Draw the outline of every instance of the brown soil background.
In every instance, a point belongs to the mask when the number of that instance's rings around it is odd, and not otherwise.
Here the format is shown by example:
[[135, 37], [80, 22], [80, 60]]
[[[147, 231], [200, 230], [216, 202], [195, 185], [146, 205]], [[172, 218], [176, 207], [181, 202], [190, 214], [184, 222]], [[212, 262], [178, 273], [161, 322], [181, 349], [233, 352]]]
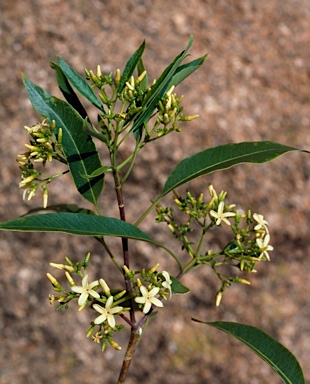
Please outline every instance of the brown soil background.
[[[310, 4], [308, 0], [276, 0], [264, 1], [242, 0], [118, 1], [0, 0], [0, 69], [1, 172], [0, 221], [7, 221], [42, 203], [38, 195], [29, 203], [24, 203], [18, 190], [19, 172], [15, 158], [28, 138], [22, 126], [34, 124], [39, 120], [26, 97], [21, 80], [21, 72], [53, 94], [59, 95], [48, 61], [59, 55], [82, 74], [84, 67], [94, 70], [99, 63], [105, 73], [123, 67], [126, 61], [145, 38], [147, 43], [145, 59], [150, 79], [155, 78], [186, 45], [191, 32], [195, 39], [191, 52], [194, 58], [209, 52], [205, 65], [177, 90], [178, 94], [185, 94], [184, 104], [187, 114], [200, 114], [200, 119], [184, 126], [183, 134], [174, 133], [141, 154], [134, 176], [130, 180], [125, 191], [129, 222], [133, 221], [160, 191], [167, 176], [181, 159], [203, 149], [225, 143], [262, 140], [271, 140], [309, 150]], [[200, 179], [189, 184], [194, 193], [207, 192], [208, 183], [229, 192], [227, 201], [263, 214], [270, 221], [271, 242], [275, 249], [271, 254], [272, 261], [258, 266], [258, 274], [250, 276], [251, 286], [234, 286], [227, 291], [219, 308], [214, 308], [214, 296], [218, 287], [216, 280], [206, 268], [183, 279], [192, 290], [188, 296], [179, 296], [168, 302], [148, 329], [136, 353], [127, 383], [190, 383], [235, 384], [280, 383], [278, 376], [254, 354], [227, 335], [191, 321], [191, 316], [207, 321], [235, 321], [257, 326], [276, 338], [294, 353], [302, 365], [306, 379], [310, 380], [310, 310], [309, 303], [310, 283], [309, 200], [310, 164], [308, 155], [295, 152], [263, 165], [244, 165]], [[78, 313], [73, 306], [66, 312], [57, 312], [49, 304], [47, 295], [53, 291], [44, 274], [51, 271], [48, 262], [61, 262], [66, 255], [77, 262], [90, 250], [93, 256], [89, 274], [95, 279], [102, 276], [112, 283], [111, 263], [94, 241], [61, 234], [0, 233], [1, 286], [0, 295], [0, 384], [57, 383], [62, 384], [115, 383], [126, 345], [127, 334], [118, 340], [124, 348], [120, 353], [109, 347], [104, 354], [84, 335], [94, 314], [88, 310]], [[161, 259], [161, 267], [174, 272], [174, 264], [161, 252], [151, 246], [131, 243], [134, 268], [149, 267]], [[67, 179], [50, 186], [50, 203], [71, 202], [87, 206], [75, 191], [71, 181]], [[172, 241], [163, 227], [155, 226], [151, 218], [140, 227], [153, 237], [166, 242]], [[107, 192], [102, 201], [105, 215], [115, 214], [115, 207], [109, 202], [114, 198], [111, 182], [107, 180]]]

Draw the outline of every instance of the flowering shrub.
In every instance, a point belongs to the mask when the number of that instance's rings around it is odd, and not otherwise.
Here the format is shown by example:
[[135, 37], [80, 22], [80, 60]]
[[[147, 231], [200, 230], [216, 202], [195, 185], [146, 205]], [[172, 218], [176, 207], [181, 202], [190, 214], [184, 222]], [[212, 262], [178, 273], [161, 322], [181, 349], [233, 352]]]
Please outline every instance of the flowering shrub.
[[[108, 286], [104, 276], [92, 281], [87, 271], [90, 260], [89, 252], [82, 261], [74, 262], [66, 256], [64, 264], [49, 263], [51, 267], [65, 273], [58, 280], [50, 273], [46, 274], [56, 293], [49, 296], [50, 304], [57, 303], [57, 309], [76, 307], [80, 311], [88, 307], [92, 312], [92, 320], [86, 335], [105, 350], [108, 344], [117, 350], [122, 349], [115, 339], [115, 334], [129, 325], [131, 333], [118, 382], [124, 384], [135, 349], [149, 318], [155, 310], [160, 311], [166, 300], [173, 299], [173, 294], [184, 294], [190, 290], [180, 282], [185, 274], [205, 266], [211, 268], [219, 279], [219, 288], [215, 296], [215, 305], [220, 305], [225, 290], [233, 283], [250, 284], [243, 276], [255, 272], [255, 264], [270, 260], [271, 245], [267, 221], [262, 214], [252, 213], [250, 209], [238, 210], [235, 204], [226, 203], [227, 191], [217, 192], [211, 184], [207, 192], [194, 197], [189, 190], [182, 198], [176, 188], [195, 178], [245, 162], [260, 163], [267, 162], [287, 152], [298, 149], [267, 141], [232, 144], [207, 149], [181, 161], [167, 179], [160, 195], [155, 198], [150, 195], [151, 204], [135, 223], [127, 223], [125, 214], [126, 204], [123, 198], [123, 187], [135, 167], [135, 160], [145, 146], [172, 133], [181, 132], [183, 124], [187, 124], [199, 115], [185, 115], [182, 106], [183, 96], [177, 95], [174, 88], [202, 65], [207, 55], [183, 64], [193, 40], [192, 35], [186, 49], [179, 54], [157, 79], [150, 84], [142, 58], [145, 47], [144, 42], [128, 61], [122, 74], [118, 68], [114, 73], [103, 74], [99, 65], [95, 73], [91, 70], [85, 70], [85, 79], [60, 58], [50, 64], [56, 73], [56, 80], [66, 101], [54, 97], [27, 78], [23, 78], [26, 90], [34, 108], [43, 117], [43, 121], [30, 127], [25, 126], [31, 141], [24, 146], [29, 150], [16, 156], [21, 172], [20, 188], [24, 190], [23, 198], [31, 200], [42, 187], [43, 209], [48, 208], [56, 213], [29, 214], [24, 217], [0, 224], [2, 230], [62, 232], [80, 236], [90, 236], [100, 243], [124, 279], [123, 290]], [[251, 348], [275, 370], [286, 383], [304, 383], [303, 375], [297, 360], [286, 348], [258, 329], [247, 325], [235, 323], [213, 322], [208, 324], [235, 336]], [[138, 271], [132, 266], [129, 239], [153, 243], [172, 256], [172, 261], [177, 263], [180, 272], [174, 277], [166, 270], [161, 270], [157, 262]], [[93, 205], [93, 211], [72, 205], [48, 206], [49, 184], [66, 173], [70, 173], [78, 192]], [[165, 224], [187, 254], [187, 262], [181, 261], [179, 255], [141, 230], [139, 226], [152, 209], [156, 210], [155, 222]], [[106, 177], [113, 178], [119, 212], [119, 219], [103, 216], [99, 201]], [[206, 240], [210, 230], [224, 226], [231, 230], [231, 239], [222, 249], [213, 251]], [[97, 123], [92, 122], [75, 92], [73, 87], [98, 109]], [[105, 239], [110, 236], [121, 238], [122, 259], [111, 250]], [[61, 162], [66, 168], [63, 172], [52, 175], [45, 174], [45, 166], [56, 161]], [[135, 145], [131, 153], [120, 162], [118, 155], [126, 141], [134, 137]], [[109, 162], [103, 165], [95, 144], [98, 140], [104, 144], [108, 153]], [[172, 191], [174, 203], [171, 207], [164, 207], [159, 201]]]

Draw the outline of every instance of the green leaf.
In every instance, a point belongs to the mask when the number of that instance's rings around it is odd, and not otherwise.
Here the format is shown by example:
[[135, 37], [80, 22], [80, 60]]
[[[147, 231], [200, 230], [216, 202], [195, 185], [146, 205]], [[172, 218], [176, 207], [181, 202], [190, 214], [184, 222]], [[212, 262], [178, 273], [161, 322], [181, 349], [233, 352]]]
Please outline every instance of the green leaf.
[[130, 58], [126, 64], [125, 68], [120, 79], [117, 92], [119, 94], [121, 93], [126, 82], [129, 80], [138, 64], [141, 58], [145, 48], [145, 40], [141, 45], [136, 51]]
[[0, 230], [31, 232], [61, 232], [75, 235], [96, 237], [107, 236], [122, 237], [145, 241], [157, 244], [157, 243], [141, 230], [133, 225], [115, 218], [79, 213], [67, 213], [63, 212], [59, 213], [41, 214], [32, 216], [28, 216], [6, 222], [0, 224]]
[[83, 127], [85, 122], [79, 114], [68, 103], [53, 96], [40, 87], [31, 82], [31, 81], [24, 76], [23, 81], [30, 100], [35, 110], [42, 116], [49, 119], [50, 121], [55, 120], [57, 129], [61, 127], [63, 131], [63, 135], [62, 144], [64, 153], [68, 162], [69, 169], [73, 178], [78, 191], [82, 194], [84, 198], [96, 205], [96, 202], [101, 192], [103, 185], [103, 177], [99, 176], [95, 178], [85, 180], [81, 175], [85, 175], [90, 174], [102, 166], [98, 153], [91, 137], [84, 132]]
[[55, 70], [56, 80], [59, 87], [61, 91], [65, 98], [68, 102], [81, 116], [84, 120], [87, 116], [88, 118], [87, 113], [77, 96], [70, 84], [68, 80], [62, 70], [58, 64], [52, 61], [50, 61], [51, 67]]
[[204, 62], [208, 54], [207, 54], [199, 58], [194, 60], [186, 64], [179, 66], [175, 72], [169, 84], [169, 88], [172, 85], [176, 86], [182, 82], [183, 80], [189, 76], [201, 66]]
[[[193, 40], [193, 36], [191, 34], [189, 42], [185, 50], [180, 53], [174, 60], [164, 71], [156, 82], [151, 88], [151, 90], [148, 94], [143, 103], [141, 112], [138, 114], [131, 131], [135, 132], [140, 130], [142, 125], [150, 118], [154, 111], [157, 104], [167, 91], [172, 78], [180, 64], [184, 59], [188, 51], [192, 44]], [[139, 134], [135, 135], [136, 139], [141, 136]]]
[[177, 187], [189, 181], [209, 173], [229, 168], [238, 164], [249, 162], [250, 163], [262, 163], [270, 161], [283, 154], [290, 151], [296, 151], [298, 149], [279, 144], [274, 142], [264, 141], [260, 142], [246, 142], [235, 144], [228, 144], [208, 149], [198, 153], [181, 161], [170, 175], [165, 184], [161, 196], [162, 197]]
[[78, 91], [95, 106], [99, 109], [103, 111], [103, 107], [102, 104], [92, 89], [83, 77], [81, 76], [67, 64], [64, 60], [59, 57], [57, 59], [60, 67], [67, 78]]
[[305, 384], [303, 373], [299, 363], [293, 354], [281, 344], [264, 332], [259, 329], [252, 326], [230, 322], [204, 322], [194, 319], [191, 320], [209, 325], [225, 332], [233, 336], [242, 342], [250, 348], [272, 368], [282, 379], [284, 383], [291, 384]]
[[170, 276], [171, 282], [172, 280], [171, 289], [173, 294], [185, 294], [189, 292], [190, 290], [185, 286], [177, 279], [172, 276]]
[[59, 212], [82, 213], [91, 215], [95, 215], [95, 212], [91, 210], [77, 206], [76, 204], [58, 204], [54, 205], [49, 205], [45, 208], [41, 207], [30, 209], [27, 213], [22, 216], [23, 217], [36, 213], [43, 212], [45, 213], [49, 211], [58, 212]]

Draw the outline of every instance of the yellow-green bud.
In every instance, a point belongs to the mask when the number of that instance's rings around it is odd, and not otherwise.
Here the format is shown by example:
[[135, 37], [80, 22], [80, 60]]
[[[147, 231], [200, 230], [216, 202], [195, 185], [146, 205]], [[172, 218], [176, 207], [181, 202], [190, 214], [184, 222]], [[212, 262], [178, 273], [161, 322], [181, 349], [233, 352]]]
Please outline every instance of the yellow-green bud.
[[120, 76], [120, 71], [121, 70], [117, 69], [115, 74], [114, 81], [117, 86], [120, 80], [121, 74]]
[[147, 274], [151, 275], [152, 273], [153, 275], [154, 271], [155, 273], [160, 264], [158, 263], [156, 264], [152, 267], [152, 268], [147, 271]]
[[113, 339], [109, 340], [109, 342], [112, 347], [117, 350], [121, 350], [122, 349], [120, 345], [119, 347], [119, 344], [113, 340], [111, 340]]
[[236, 282], [241, 283], [246, 285], [250, 285], [251, 283], [247, 280], [242, 278], [238, 278], [238, 276], [235, 280]]
[[125, 272], [126, 275], [129, 276], [131, 275], [131, 273], [127, 266], [125, 265], [124, 264], [123, 268]]
[[99, 79], [102, 75], [101, 69], [100, 65], [97, 65], [97, 76]]
[[114, 296], [114, 302], [115, 302], [125, 295], [126, 294], [126, 290], [124, 290], [120, 292]]
[[143, 80], [146, 75], [147, 72], [145, 71], [143, 71], [138, 77], [135, 82], [137, 84], [138, 84]]
[[216, 296], [216, 301], [215, 305], [218, 306], [220, 305], [222, 297], [222, 293], [223, 292], [219, 291]]
[[198, 118], [199, 117], [198, 113], [197, 115], [187, 116], [183, 116], [185, 117], [181, 118], [181, 121], [191, 121]]
[[[43, 208], [45, 209], [47, 207], [48, 201], [48, 190], [46, 185], [44, 185], [42, 186], [43, 190]], [[73, 272], [72, 270], [71, 272]]]
[[128, 89], [130, 90], [134, 90], [135, 89], [134, 86], [133, 86], [128, 82], [125, 83]]
[[62, 142], [63, 135], [63, 131], [62, 128], [59, 128], [58, 131], [58, 137], [57, 135], [58, 144], [61, 144]]
[[172, 85], [167, 92], [166, 95], [169, 96], [171, 95], [175, 87], [176, 86]]
[[73, 279], [68, 271], [66, 271], [65, 274], [66, 277], [68, 282], [69, 282], [70, 286], [74, 286], [76, 285]]
[[57, 280], [49, 273], [46, 274], [46, 275], [49, 280], [54, 287], [57, 288], [61, 288], [61, 286]]
[[92, 83], [96, 83], [98, 79], [97, 78], [93, 72], [92, 70], [89, 71], [90, 79], [94, 82]]
[[75, 268], [72, 266], [62, 264], [50, 263], [50, 267], [51, 266], [57, 269], [64, 270], [70, 272], [75, 272]]
[[107, 284], [104, 279], [101, 278], [99, 281], [99, 283], [102, 289], [106, 296], [110, 297], [111, 295], [110, 289], [108, 285]]
[[175, 233], [175, 230], [172, 224], [168, 224], [168, 227], [173, 234]]

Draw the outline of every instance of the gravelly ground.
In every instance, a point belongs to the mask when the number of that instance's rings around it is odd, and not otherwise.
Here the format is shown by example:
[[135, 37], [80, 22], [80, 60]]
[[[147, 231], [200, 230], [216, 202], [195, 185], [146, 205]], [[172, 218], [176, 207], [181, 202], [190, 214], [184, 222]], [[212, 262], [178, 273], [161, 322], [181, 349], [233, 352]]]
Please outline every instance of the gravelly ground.
[[[125, 202], [140, 197], [138, 207], [128, 205], [128, 219], [133, 220], [160, 190], [168, 174], [182, 158], [204, 148], [231, 142], [270, 140], [310, 150], [309, 121], [309, 42], [310, 5], [308, 0], [233, 1], [128, 1], [36, 0], [16, 1], [2, 0], [0, 4], [0, 66], [1, 168], [0, 221], [6, 221], [41, 203], [38, 196], [30, 203], [23, 203], [18, 189], [19, 171], [14, 159], [22, 151], [26, 136], [22, 126], [34, 124], [38, 119], [26, 98], [20, 78], [21, 72], [53, 94], [59, 95], [48, 60], [61, 56], [81, 73], [84, 67], [93, 68], [100, 62], [105, 73], [123, 66], [126, 60], [145, 38], [147, 43], [145, 59], [150, 78], [159, 76], [160, 72], [185, 46], [191, 32], [196, 37], [191, 51], [193, 58], [209, 52], [205, 65], [181, 86], [178, 94], [185, 94], [184, 104], [187, 114], [200, 114], [201, 118], [184, 127], [183, 134], [173, 134], [143, 154], [125, 192]], [[206, 269], [185, 277], [184, 282], [193, 290], [185, 297], [177, 297], [166, 305], [147, 332], [139, 347], [128, 380], [129, 384], [140, 382], [163, 383], [281, 383], [276, 375], [254, 355], [229, 337], [191, 322], [190, 316], [210, 321], [219, 320], [243, 322], [260, 327], [291, 349], [300, 361], [307, 380], [310, 376], [308, 360], [310, 354], [309, 291], [310, 250], [309, 241], [309, 159], [306, 154], [291, 153], [265, 165], [244, 165], [191, 182], [191, 188], [198, 194], [211, 182], [219, 190], [229, 190], [228, 201], [261, 213], [269, 220], [273, 250], [271, 263], [260, 265], [250, 287], [234, 286], [226, 294], [220, 307], [214, 308], [214, 295], [217, 288], [216, 281]], [[92, 275], [100, 278], [111, 265], [100, 260], [101, 250], [90, 240], [79, 241], [67, 235], [1, 233], [0, 327], [1, 331], [0, 364], [0, 383], [26, 383], [94, 384], [115, 382], [123, 354], [110, 349], [103, 354], [84, 335], [92, 316], [86, 310], [78, 314], [72, 308], [67, 313], [55, 312], [46, 299], [51, 288], [45, 277], [49, 261], [61, 262], [66, 255], [78, 261], [89, 250], [93, 255]], [[168, 261], [154, 247], [132, 244], [136, 267], [149, 267], [160, 258], [162, 267], [168, 267]], [[50, 188], [50, 204], [73, 201], [87, 207], [69, 182], [56, 184]], [[171, 240], [148, 219], [142, 228], [163, 241]], [[113, 215], [114, 209], [105, 196], [102, 203], [106, 215]], [[125, 349], [127, 334], [120, 342]]]

